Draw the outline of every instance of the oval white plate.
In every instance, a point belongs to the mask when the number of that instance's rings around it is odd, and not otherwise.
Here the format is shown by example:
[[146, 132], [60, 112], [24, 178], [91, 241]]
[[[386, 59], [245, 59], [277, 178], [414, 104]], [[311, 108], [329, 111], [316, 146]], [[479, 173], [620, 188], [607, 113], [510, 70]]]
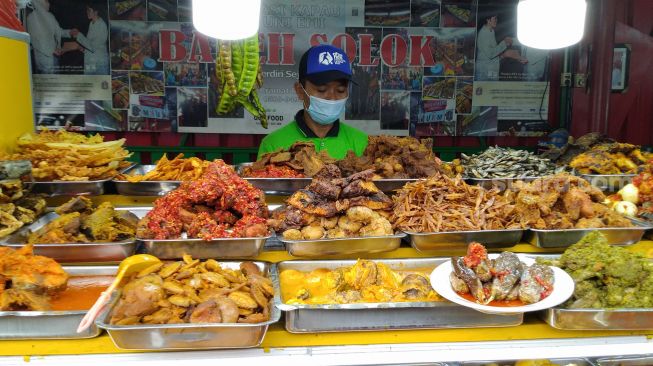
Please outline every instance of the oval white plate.
[[[560, 304], [567, 300], [573, 294], [574, 288], [574, 281], [565, 271], [557, 267], [550, 266], [554, 272], [554, 287], [552, 293], [547, 297], [539, 302], [522, 306], [510, 307], [499, 307], [479, 304], [468, 300], [457, 294], [453, 289], [450, 283], [449, 276], [453, 269], [450, 260], [436, 267], [430, 276], [431, 284], [434, 290], [440, 295], [448, 300], [460, 305], [485, 313], [492, 314], [509, 314], [529, 312], [547, 309]], [[536, 261], [532, 258], [517, 254], [519, 259], [527, 265], [532, 265]], [[490, 254], [489, 257], [494, 260], [500, 254]]]

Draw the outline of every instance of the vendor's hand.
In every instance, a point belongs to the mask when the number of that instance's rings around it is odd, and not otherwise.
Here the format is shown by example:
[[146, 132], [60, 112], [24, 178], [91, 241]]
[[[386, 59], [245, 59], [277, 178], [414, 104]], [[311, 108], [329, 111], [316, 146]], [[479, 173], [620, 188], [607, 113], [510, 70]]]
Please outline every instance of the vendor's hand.
[[79, 34], [79, 30], [75, 28], [74, 28], [70, 30], [70, 36], [74, 38]]
[[506, 37], [505, 36], [504, 41], [508, 47], [512, 46], [513, 43], [513, 39], [510, 37]]
[[52, 53], [56, 56], [60, 56], [64, 53], [63, 52], [61, 48], [56, 48], [54, 52]]

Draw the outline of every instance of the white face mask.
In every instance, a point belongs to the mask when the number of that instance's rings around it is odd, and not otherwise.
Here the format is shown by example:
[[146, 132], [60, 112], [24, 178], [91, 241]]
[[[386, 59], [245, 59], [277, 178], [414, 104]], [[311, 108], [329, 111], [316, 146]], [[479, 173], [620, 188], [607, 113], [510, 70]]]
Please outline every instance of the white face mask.
[[332, 124], [344, 113], [348, 97], [337, 100], [327, 100], [309, 95], [301, 84], [300, 85], [309, 98], [310, 102], [309, 108], [307, 110], [312, 119], [317, 123], [323, 125]]

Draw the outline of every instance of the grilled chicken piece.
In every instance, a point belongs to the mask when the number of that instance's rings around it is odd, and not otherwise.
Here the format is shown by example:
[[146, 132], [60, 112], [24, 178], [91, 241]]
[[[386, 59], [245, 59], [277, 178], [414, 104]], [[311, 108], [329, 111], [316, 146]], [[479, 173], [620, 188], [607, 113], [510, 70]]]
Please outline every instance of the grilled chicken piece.
[[342, 176], [341, 170], [334, 164], [328, 164], [323, 167], [314, 177], [315, 178], [334, 179], [341, 178]]
[[360, 196], [370, 196], [379, 193], [380, 191], [372, 181], [359, 180], [355, 180], [343, 188], [340, 198], [350, 198]]
[[294, 193], [287, 201], [288, 204], [303, 211], [303, 212], [323, 217], [332, 217], [343, 210], [338, 210], [335, 202], [325, 202], [320, 200], [318, 195], [315, 193], [306, 189], [302, 189]]
[[349, 199], [350, 203], [349, 207], [358, 206], [362, 206], [367, 207], [373, 210], [389, 210], [392, 206], [392, 200], [388, 196], [381, 192], [375, 194], [370, 196], [360, 196]]
[[308, 190], [314, 192], [321, 196], [325, 199], [330, 200], [337, 200], [341, 192], [341, 188], [338, 186], [333, 184], [330, 180], [322, 179], [313, 179], [310, 185], [305, 188]]

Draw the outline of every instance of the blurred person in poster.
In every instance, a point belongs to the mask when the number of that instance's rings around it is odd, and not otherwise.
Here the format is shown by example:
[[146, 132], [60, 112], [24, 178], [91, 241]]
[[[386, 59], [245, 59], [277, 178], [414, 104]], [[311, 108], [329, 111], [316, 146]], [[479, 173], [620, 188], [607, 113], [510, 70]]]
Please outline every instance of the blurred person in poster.
[[345, 111], [346, 104], [349, 97], [349, 86], [353, 78], [350, 62], [345, 52], [341, 49], [330, 45], [323, 44], [309, 48], [302, 57], [299, 64], [299, 78], [294, 87], [297, 97], [303, 103], [303, 108], [297, 112], [293, 121], [268, 135], [263, 139], [259, 148], [258, 160], [265, 154], [288, 148], [296, 142], [301, 141], [309, 141], [313, 142], [317, 151], [326, 151], [332, 158], [343, 159], [351, 149], [356, 155], [361, 156], [367, 145], [368, 138], [366, 133], [340, 121], [340, 117]]
[[76, 29], [71, 30], [71, 34], [81, 46], [80, 51], [84, 52], [84, 74], [89, 75], [109, 75], [109, 57], [107, 45], [108, 37], [108, 28], [106, 22], [100, 17], [99, 12], [101, 7], [97, 4], [90, 4], [86, 6], [87, 16], [90, 22], [86, 36]]
[[497, 16], [494, 14], [489, 14], [484, 18], [485, 22], [478, 32], [476, 45], [477, 49], [475, 79], [479, 81], [499, 81], [500, 60], [502, 55], [512, 44], [512, 37], [506, 37], [499, 43], [496, 42], [495, 30], [497, 26]]
[[548, 63], [549, 50], [531, 48], [523, 46], [523, 57], [526, 61], [524, 68], [524, 79], [527, 81], [544, 81], [544, 77]]
[[61, 41], [62, 37], [72, 36], [71, 31], [62, 29], [54, 15], [49, 11], [50, 5], [49, 0], [31, 0], [33, 11], [27, 16], [26, 23], [27, 31], [30, 34], [35, 63], [36, 73], [45, 74], [54, 74], [58, 65], [59, 58], [64, 52], [61, 47]]

